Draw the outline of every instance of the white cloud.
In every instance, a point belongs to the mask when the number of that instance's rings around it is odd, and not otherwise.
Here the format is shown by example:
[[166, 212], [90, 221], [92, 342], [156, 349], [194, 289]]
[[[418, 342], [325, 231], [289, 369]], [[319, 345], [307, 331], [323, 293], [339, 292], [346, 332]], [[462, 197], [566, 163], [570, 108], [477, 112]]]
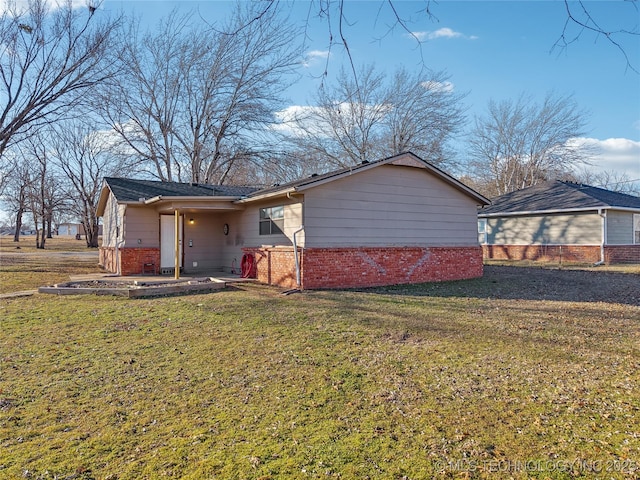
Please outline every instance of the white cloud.
[[454, 91], [454, 83], [447, 81], [443, 82], [431, 81], [427, 81], [422, 83], [422, 85], [425, 89], [443, 93], [450, 93]]
[[421, 41], [428, 40], [433, 40], [441, 38], [451, 39], [458, 38], [466, 39], [471, 40], [475, 40], [479, 38], [476, 35], [468, 36], [460, 32], [454, 31], [452, 28], [444, 27], [434, 31], [425, 31], [411, 32], [410, 36], [411, 35]]
[[[28, 0], [16, 0], [12, 1], [8, 0], [0, 0], [0, 12], [5, 12], [11, 4], [12, 10], [11, 14], [17, 12], [20, 14], [24, 14], [28, 9]], [[46, 2], [52, 11], [67, 5], [65, 0], [47, 0]], [[73, 8], [88, 8], [88, 6], [91, 2], [87, 0], [72, 0], [72, 4]], [[100, 2], [97, 1], [92, 3], [97, 4]]]
[[[271, 127], [274, 131], [280, 132], [295, 136], [302, 136], [310, 134], [316, 136], [326, 136], [328, 132], [332, 130], [327, 124], [327, 120], [320, 107], [310, 106], [293, 105], [275, 113], [278, 123]], [[352, 116], [351, 110], [355, 106], [347, 102], [343, 102], [334, 104], [335, 109], [334, 114], [340, 115], [348, 117]], [[362, 108], [367, 111], [372, 115], [384, 115], [388, 109], [385, 104], [373, 105], [368, 105], [357, 107], [359, 112]]]
[[594, 151], [590, 159], [591, 164], [589, 168], [599, 172], [606, 171], [613, 171], [620, 174], [626, 174], [632, 180], [640, 180], [640, 141], [636, 141], [624, 138], [611, 138], [603, 140], [592, 138], [577, 138], [572, 141], [573, 142], [582, 144]]
[[312, 122], [310, 118], [318, 108], [309, 106], [292, 105], [280, 111], [275, 112], [275, 116], [278, 121], [278, 123], [272, 126], [273, 130], [291, 135], [301, 135], [305, 132], [297, 123], [302, 123], [307, 128], [311, 128]]
[[302, 62], [304, 67], [309, 67], [321, 60], [325, 60], [329, 57], [330, 53], [329, 51], [317, 50], [311, 50], [305, 54], [304, 58]]

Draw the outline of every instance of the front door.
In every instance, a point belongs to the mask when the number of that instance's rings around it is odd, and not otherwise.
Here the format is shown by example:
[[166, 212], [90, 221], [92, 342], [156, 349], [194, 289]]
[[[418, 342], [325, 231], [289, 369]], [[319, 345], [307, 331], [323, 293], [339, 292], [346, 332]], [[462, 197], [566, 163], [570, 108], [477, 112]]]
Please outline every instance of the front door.
[[[160, 264], [161, 269], [170, 268], [175, 268], [175, 215], [160, 215], [160, 242], [161, 246], [160, 251]], [[183, 266], [182, 262], [183, 244], [182, 238], [183, 228], [183, 216], [179, 216], [179, 264], [181, 268]]]

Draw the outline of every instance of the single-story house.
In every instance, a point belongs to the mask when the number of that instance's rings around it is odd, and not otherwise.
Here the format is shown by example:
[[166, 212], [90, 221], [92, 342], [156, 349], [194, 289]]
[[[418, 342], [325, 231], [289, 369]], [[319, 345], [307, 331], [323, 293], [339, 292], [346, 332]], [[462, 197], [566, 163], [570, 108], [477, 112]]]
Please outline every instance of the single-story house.
[[596, 263], [640, 263], [640, 197], [630, 195], [582, 184], [562, 181], [550, 181], [494, 198], [491, 205], [481, 208], [478, 215], [479, 240], [483, 247], [484, 257], [488, 259], [500, 259], [591, 262]]
[[264, 189], [244, 187], [178, 183], [105, 177], [97, 212], [103, 219], [104, 232], [99, 261], [106, 270], [126, 275], [150, 272], [165, 274], [217, 270], [238, 272], [249, 263], [258, 281], [289, 288], [347, 288], [474, 278], [483, 274], [482, 253], [477, 236], [477, 207], [489, 203], [487, 199], [451, 176], [410, 152]]
[[[84, 237], [86, 233], [83, 223], [62, 223], [58, 226], [57, 235], [60, 236], [73, 236], [77, 238]], [[98, 234], [102, 236], [102, 225], [99, 225], [99, 230]]]

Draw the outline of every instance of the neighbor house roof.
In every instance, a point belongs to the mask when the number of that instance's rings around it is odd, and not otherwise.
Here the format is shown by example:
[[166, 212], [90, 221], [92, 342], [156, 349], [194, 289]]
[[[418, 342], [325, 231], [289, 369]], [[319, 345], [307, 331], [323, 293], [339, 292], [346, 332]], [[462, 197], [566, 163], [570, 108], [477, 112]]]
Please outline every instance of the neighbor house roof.
[[550, 181], [541, 183], [531, 187], [516, 191], [494, 198], [491, 205], [483, 208], [479, 212], [479, 217], [490, 216], [511, 215], [533, 213], [579, 211], [616, 208], [621, 209], [640, 210], [640, 197], [630, 195], [578, 183], [559, 181]]

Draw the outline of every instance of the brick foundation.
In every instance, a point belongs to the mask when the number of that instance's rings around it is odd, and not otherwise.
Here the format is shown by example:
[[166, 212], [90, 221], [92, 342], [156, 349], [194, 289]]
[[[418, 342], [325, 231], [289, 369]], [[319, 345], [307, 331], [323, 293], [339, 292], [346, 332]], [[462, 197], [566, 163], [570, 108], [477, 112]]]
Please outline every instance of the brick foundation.
[[[572, 262], [595, 263], [601, 261], [601, 245], [487, 245], [483, 245], [483, 255], [484, 259], [505, 260], [527, 260], [559, 263], [563, 261]], [[604, 247], [605, 263], [640, 263], [640, 245], [609, 245]]]
[[[124, 276], [130, 275], [151, 274], [158, 274], [160, 263], [160, 252], [159, 248], [122, 248], [118, 250], [120, 266], [120, 274]], [[106, 270], [113, 273], [118, 273], [118, 261], [114, 247], [99, 247], [99, 265]], [[149, 263], [153, 264], [153, 267], [144, 267]]]
[[636, 263], [640, 264], [640, 243], [635, 245], [614, 245], [605, 246], [605, 262], [610, 264], [619, 263]]
[[[371, 247], [349, 248], [310, 248], [300, 249], [301, 281], [303, 289], [346, 288], [368, 287], [436, 281], [456, 280], [481, 277], [483, 272], [481, 247], [473, 247]], [[274, 247], [270, 248], [244, 248], [243, 252], [254, 254], [256, 261], [256, 277], [260, 282], [288, 288], [296, 288], [296, 276], [293, 251], [293, 247]]]

